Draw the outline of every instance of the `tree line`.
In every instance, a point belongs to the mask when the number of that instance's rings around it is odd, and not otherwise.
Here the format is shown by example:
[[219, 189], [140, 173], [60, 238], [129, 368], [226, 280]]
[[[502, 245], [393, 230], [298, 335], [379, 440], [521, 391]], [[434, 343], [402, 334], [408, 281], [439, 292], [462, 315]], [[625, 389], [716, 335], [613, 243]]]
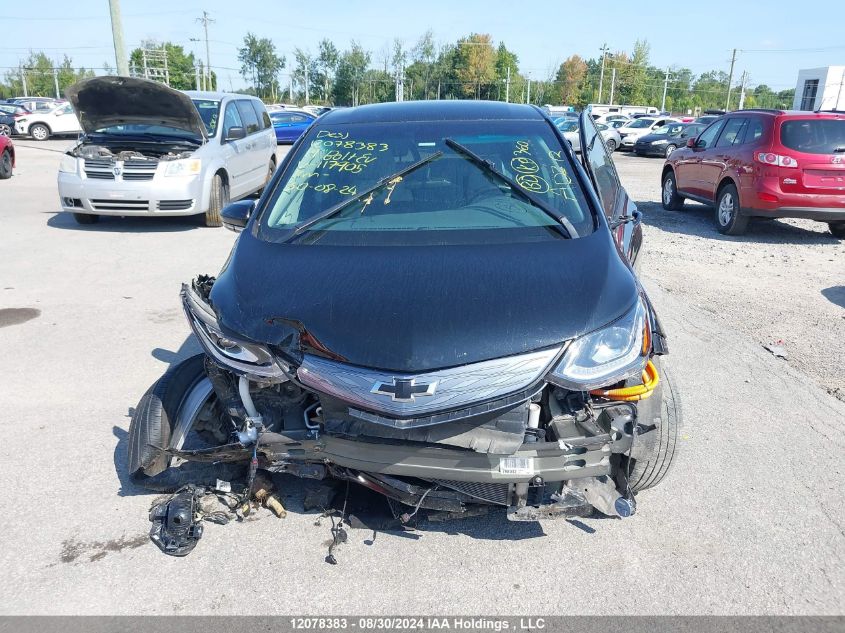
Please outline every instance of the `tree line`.
[[[665, 95], [665, 109], [676, 112], [725, 107], [730, 76], [721, 69], [697, 74], [684, 67], [659, 68], [650, 63], [650, 48], [646, 40], [635, 41], [631, 52], [607, 52], [602, 77], [602, 56], [586, 59], [573, 54], [557, 67], [538, 75], [520, 69], [518, 54], [488, 34], [472, 33], [453, 42], [437, 44], [430, 29], [411, 45], [398, 39], [373, 52], [354, 40], [342, 50], [329, 38], [320, 39], [315, 48], [295, 48], [289, 59], [279, 53], [273, 40], [247, 33], [238, 51], [239, 71], [248, 87], [245, 91], [273, 103], [278, 101], [350, 106], [395, 100], [400, 92], [405, 100], [430, 99], [486, 99], [538, 104], [569, 105], [579, 109], [589, 103], [612, 103], [660, 106]], [[57, 85], [61, 93], [71, 84], [94, 73], [90, 70], [73, 68], [69, 56], [56, 63], [43, 53], [33, 53], [21, 63], [22, 70], [7, 71], [5, 85], [0, 82], [0, 97], [22, 94], [21, 74], [25, 74], [29, 95], [54, 96]], [[203, 73], [202, 62], [177, 44], [147, 42], [130, 53], [132, 74], [164, 80], [161, 59], [149, 51], [166, 50], [168, 83], [176, 89], [194, 89]], [[763, 84], [741, 88], [742, 78], [734, 76], [732, 82], [729, 109], [737, 109], [743, 91], [744, 107], [790, 108], [795, 89], [776, 91]], [[217, 87], [216, 76], [212, 73], [212, 85]]]

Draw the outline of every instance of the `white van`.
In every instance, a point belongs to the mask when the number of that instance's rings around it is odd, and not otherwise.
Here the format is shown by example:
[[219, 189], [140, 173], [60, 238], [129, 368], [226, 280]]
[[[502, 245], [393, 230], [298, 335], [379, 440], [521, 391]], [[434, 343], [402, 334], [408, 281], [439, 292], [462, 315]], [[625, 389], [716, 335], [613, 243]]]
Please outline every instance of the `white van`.
[[150, 80], [121, 77], [99, 77], [79, 82], [66, 91], [84, 133], [79, 142], [68, 151], [59, 168], [58, 186], [62, 209], [73, 213], [78, 223], [85, 224], [96, 222], [100, 215], [135, 216], [167, 216], [203, 214], [206, 226], [221, 226], [220, 212], [228, 202], [260, 191], [269, 180], [276, 166], [276, 140], [271, 121], [262, 102], [252, 96], [214, 92], [181, 92]]

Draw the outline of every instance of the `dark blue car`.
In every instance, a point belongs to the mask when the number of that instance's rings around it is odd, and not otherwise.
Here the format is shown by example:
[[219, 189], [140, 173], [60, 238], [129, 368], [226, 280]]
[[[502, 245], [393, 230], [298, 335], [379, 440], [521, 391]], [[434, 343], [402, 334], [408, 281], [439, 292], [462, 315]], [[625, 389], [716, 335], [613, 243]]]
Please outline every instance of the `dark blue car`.
[[271, 112], [270, 116], [275, 132], [277, 143], [293, 143], [300, 137], [316, 118], [315, 116], [303, 111], [282, 111]]

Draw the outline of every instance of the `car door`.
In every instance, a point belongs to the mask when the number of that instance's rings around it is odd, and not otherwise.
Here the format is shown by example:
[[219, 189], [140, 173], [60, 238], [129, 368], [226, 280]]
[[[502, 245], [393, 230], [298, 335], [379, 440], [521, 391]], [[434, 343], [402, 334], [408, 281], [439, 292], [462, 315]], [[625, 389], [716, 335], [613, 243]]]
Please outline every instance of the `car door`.
[[80, 127], [79, 122], [70, 104], [67, 104], [54, 109], [50, 117], [49, 124], [53, 134], [57, 134], [72, 133], [80, 131]]
[[276, 137], [279, 142], [288, 142], [293, 140], [292, 121], [293, 113], [288, 112], [276, 113], [272, 119]]
[[701, 185], [706, 194], [706, 198], [715, 200], [716, 189], [724, 174], [728, 171], [738, 177], [737, 168], [741, 161], [737, 151], [738, 147], [742, 144], [746, 127], [748, 123], [748, 117], [729, 117], [726, 121], [712, 151], [705, 152], [701, 159], [700, 169]]
[[[246, 194], [248, 190], [248, 182], [250, 166], [250, 157], [246, 147], [250, 142], [243, 122], [236, 101], [230, 101], [225, 105], [221, 142], [226, 168], [229, 175], [229, 194], [232, 200]], [[237, 138], [241, 133], [245, 135], [241, 138]]]
[[268, 158], [263, 148], [262, 125], [249, 99], [237, 99], [236, 104], [247, 133], [243, 147], [246, 155], [245, 166], [246, 164], [245, 187], [247, 192], [252, 192], [264, 185], [266, 179], [267, 165]]
[[697, 197], [706, 198], [708, 194], [703, 184], [700, 169], [702, 159], [707, 158], [709, 152], [715, 152], [714, 145], [724, 124], [724, 119], [719, 119], [713, 123], [696, 138], [694, 146], [690, 152], [684, 154], [676, 164], [676, 178], [679, 191], [685, 192]]
[[608, 153], [602, 138], [591, 117], [585, 112], [580, 116], [579, 137], [581, 149], [581, 160], [591, 179], [598, 195], [604, 214], [612, 228], [613, 236], [618, 248], [631, 264], [635, 265], [642, 240], [641, 214], [622, 186], [612, 159]]
[[291, 119], [291, 126], [292, 140], [298, 139], [308, 128], [315, 119], [305, 114], [293, 113]]

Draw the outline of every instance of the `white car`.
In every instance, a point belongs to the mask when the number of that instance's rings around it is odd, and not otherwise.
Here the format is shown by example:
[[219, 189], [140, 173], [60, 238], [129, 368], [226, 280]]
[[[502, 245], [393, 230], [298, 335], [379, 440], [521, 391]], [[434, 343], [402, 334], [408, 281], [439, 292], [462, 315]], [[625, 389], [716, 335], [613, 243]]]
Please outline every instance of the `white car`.
[[[561, 132], [564, 137], [570, 144], [575, 152], [581, 152], [580, 142], [579, 125], [580, 127], [579, 119], [567, 118], [554, 119], [555, 124]], [[621, 139], [617, 130], [607, 125], [597, 122], [596, 127], [603, 139], [608, 152], [613, 153], [620, 145]]]
[[626, 123], [632, 121], [631, 117], [624, 114], [618, 113], [609, 113], [605, 114], [594, 116], [595, 123], [608, 124], [608, 125], [613, 121], [622, 121]]
[[58, 188], [62, 209], [72, 213], [80, 224], [92, 224], [102, 215], [131, 216], [179, 216], [203, 214], [206, 226], [220, 226], [222, 208], [230, 201], [247, 196], [264, 188], [276, 168], [276, 138], [270, 118], [262, 102], [252, 96], [213, 92], [181, 92], [150, 80], [121, 77], [99, 77], [82, 81], [68, 89], [67, 94], [80, 119], [84, 134], [80, 141], [66, 153], [59, 167]]
[[39, 141], [47, 140], [50, 136], [70, 134], [76, 135], [81, 132], [80, 123], [70, 103], [66, 103], [53, 108], [45, 112], [34, 112], [16, 120], [15, 125], [16, 132], [21, 135], [28, 135]]
[[617, 129], [621, 139], [620, 149], [632, 149], [639, 138], [645, 135], [650, 134], [656, 129], [667, 124], [675, 122], [681, 122], [677, 119], [668, 117], [642, 117], [633, 120]]

